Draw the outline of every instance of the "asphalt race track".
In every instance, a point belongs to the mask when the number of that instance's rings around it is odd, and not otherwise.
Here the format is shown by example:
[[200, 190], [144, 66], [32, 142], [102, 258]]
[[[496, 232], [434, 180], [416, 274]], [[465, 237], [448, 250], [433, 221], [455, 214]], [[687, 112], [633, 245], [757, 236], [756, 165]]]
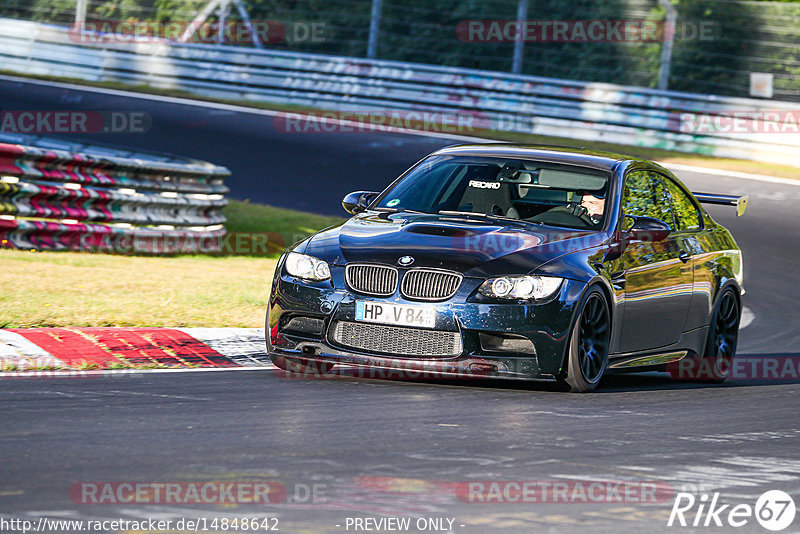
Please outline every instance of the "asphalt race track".
[[[753, 505], [764, 491], [778, 489], [800, 498], [800, 378], [734, 379], [721, 386], [673, 381], [659, 374], [610, 377], [596, 394], [565, 394], [552, 387], [503, 383], [417, 382], [348, 377], [325, 380], [290, 379], [269, 370], [250, 371], [144, 374], [131, 378], [0, 380], [0, 518], [66, 518], [73, 519], [278, 517], [280, 532], [347, 532], [348, 517], [400, 517], [453, 519], [452, 532], [572, 532], [584, 526], [591, 532], [721, 531], [713, 527], [667, 528], [673, 498], [644, 505], [632, 502], [485, 504], [457, 498], [450, 485], [470, 481], [567, 481], [622, 480], [656, 481], [674, 488], [719, 494], [720, 503]], [[144, 110], [153, 117], [149, 133], [96, 137], [107, 143], [194, 156], [230, 167], [232, 197], [324, 213], [343, 214], [338, 201], [348, 190], [379, 189], [423, 154], [453, 141], [401, 134], [288, 133], [277, 130], [270, 116], [158, 102], [0, 79], [0, 109], [5, 110]], [[693, 190], [751, 195], [747, 215], [738, 219], [731, 208], [711, 208], [712, 215], [735, 234], [745, 257], [745, 303], [753, 320], [741, 332], [738, 355], [747, 358], [800, 357], [799, 223], [800, 186], [702, 174], [676, 172]], [[84, 504], [69, 491], [76, 483], [89, 482], [261, 481], [286, 487], [289, 496], [279, 504], [222, 506], [175, 504]], [[766, 532], [753, 518], [738, 532]], [[320, 491], [317, 500], [303, 497], [314, 483]]]

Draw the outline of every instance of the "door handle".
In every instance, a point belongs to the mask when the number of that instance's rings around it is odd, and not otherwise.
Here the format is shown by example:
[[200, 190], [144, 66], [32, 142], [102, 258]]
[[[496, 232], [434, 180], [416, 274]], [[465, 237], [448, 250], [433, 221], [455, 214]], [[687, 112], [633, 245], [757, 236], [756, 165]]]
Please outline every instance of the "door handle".
[[691, 254], [685, 250], [681, 249], [679, 252], [679, 259], [684, 263], [688, 262], [691, 257]]

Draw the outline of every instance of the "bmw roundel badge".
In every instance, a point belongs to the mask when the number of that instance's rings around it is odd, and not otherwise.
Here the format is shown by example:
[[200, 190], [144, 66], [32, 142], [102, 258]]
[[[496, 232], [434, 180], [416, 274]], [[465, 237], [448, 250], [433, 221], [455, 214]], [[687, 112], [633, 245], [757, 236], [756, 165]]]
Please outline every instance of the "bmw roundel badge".
[[399, 258], [398, 263], [399, 264], [403, 266], [408, 266], [414, 263], [415, 259], [413, 257], [409, 256], [403, 256]]

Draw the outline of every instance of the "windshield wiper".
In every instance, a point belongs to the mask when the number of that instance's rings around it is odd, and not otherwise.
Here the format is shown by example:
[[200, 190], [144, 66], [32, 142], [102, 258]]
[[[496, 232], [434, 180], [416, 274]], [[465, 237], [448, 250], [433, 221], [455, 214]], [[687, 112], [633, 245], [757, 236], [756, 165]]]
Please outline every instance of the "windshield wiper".
[[426, 214], [424, 212], [402, 208], [386, 207], [377, 207], [372, 210], [381, 212], [381, 215], [386, 214], [386, 216], [397, 213]]
[[526, 224], [535, 224], [540, 225], [543, 223], [522, 219], [514, 218], [492, 213], [486, 213], [462, 211], [442, 210], [438, 212], [440, 215], [451, 216], [458, 216], [475, 217], [484, 219], [488, 219]]

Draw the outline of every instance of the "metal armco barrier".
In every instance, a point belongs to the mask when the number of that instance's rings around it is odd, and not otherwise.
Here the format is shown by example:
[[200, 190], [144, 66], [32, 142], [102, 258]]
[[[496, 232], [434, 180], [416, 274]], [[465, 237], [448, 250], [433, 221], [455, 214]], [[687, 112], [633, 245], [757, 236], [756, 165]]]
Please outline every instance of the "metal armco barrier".
[[[5, 69], [26, 73], [62, 76], [97, 81], [118, 81], [184, 90], [211, 97], [307, 105], [329, 110], [360, 112], [423, 111], [473, 116], [480, 122], [481, 128], [624, 144], [799, 165], [800, 132], [783, 128], [787, 121], [796, 125], [800, 111], [797, 103], [722, 97], [601, 84], [439, 66], [203, 44], [181, 44], [167, 41], [123, 42], [110, 36], [77, 32], [67, 28], [1, 18], [4, 30], [0, 40], [0, 55]], [[754, 118], [727, 120], [730, 113], [755, 113]], [[720, 118], [722, 124], [707, 121]]]
[[204, 162], [138, 154], [133, 157], [105, 154], [113, 151], [90, 147], [80, 153], [54, 148], [59, 142], [30, 137], [21, 138], [25, 143], [13, 143], [8, 136], [0, 136], [0, 247], [30, 250], [64, 250], [153, 254], [174, 253], [218, 252], [225, 236], [223, 208], [226, 204], [224, 178], [230, 174], [227, 169]]

